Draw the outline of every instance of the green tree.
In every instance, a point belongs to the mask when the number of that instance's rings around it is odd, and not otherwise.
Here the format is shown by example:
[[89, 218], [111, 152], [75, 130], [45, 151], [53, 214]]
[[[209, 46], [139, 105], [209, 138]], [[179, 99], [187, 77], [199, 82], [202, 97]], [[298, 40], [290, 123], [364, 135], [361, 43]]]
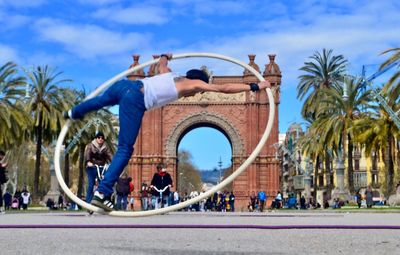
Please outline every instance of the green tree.
[[329, 165], [331, 158], [328, 152], [329, 150], [323, 140], [322, 142], [317, 128], [318, 127], [311, 125], [316, 122], [309, 121], [309, 125], [306, 132], [303, 136], [299, 138], [296, 145], [300, 150], [304, 154], [308, 156], [315, 164], [313, 170], [314, 170], [313, 174], [314, 192], [313, 197], [316, 202], [316, 194], [319, 187], [318, 184], [318, 175], [320, 167], [321, 162], [325, 162], [325, 166], [324, 171], [328, 171], [330, 166]]
[[[400, 68], [397, 68], [396, 72], [394, 73], [386, 84], [384, 88], [384, 91], [389, 91], [391, 92], [387, 94], [393, 99], [397, 99], [400, 95]], [[381, 65], [380, 69], [382, 69], [400, 60], [400, 48], [395, 48], [384, 51], [383, 54], [392, 53], [394, 53]]]
[[342, 55], [333, 56], [333, 50], [322, 49], [322, 53], [316, 52], [314, 55], [310, 56], [311, 61], [305, 62], [303, 67], [299, 69], [305, 73], [299, 76], [300, 81], [297, 87], [297, 98], [304, 101], [302, 109], [302, 114], [304, 118], [315, 118], [315, 114], [321, 103], [320, 89], [324, 88], [328, 88], [335, 84], [339, 83], [342, 79], [342, 74], [345, 72], [347, 61]]
[[179, 177], [178, 182], [182, 183], [178, 184], [178, 189], [181, 188], [180, 192], [185, 191], [195, 190], [200, 191], [202, 187], [202, 184], [201, 177], [198, 170], [194, 165], [192, 162], [192, 156], [189, 151], [183, 150], [182, 150], [178, 152], [178, 173]]
[[26, 81], [25, 77], [19, 76], [16, 63], [8, 62], [0, 67], [0, 143], [0, 147], [5, 148], [10, 148], [10, 147], [21, 143], [24, 137], [23, 134], [28, 124], [29, 120], [23, 106], [21, 99], [24, 96]]
[[42, 147], [43, 141], [53, 141], [57, 135], [63, 121], [61, 116], [63, 111], [68, 107], [64, 100], [60, 85], [71, 80], [65, 79], [58, 79], [63, 72], [59, 72], [47, 66], [37, 66], [32, 72], [27, 72], [30, 88], [29, 92], [30, 98], [28, 104], [28, 108], [32, 115], [34, 133], [34, 137], [36, 141], [36, 156], [33, 193], [38, 195], [39, 187], [39, 179], [40, 175]]
[[[347, 152], [347, 179], [350, 191], [353, 191], [354, 187], [353, 178], [353, 157], [354, 135], [352, 127], [355, 120], [363, 118], [367, 115], [363, 110], [369, 109], [372, 98], [371, 91], [362, 89], [363, 85], [362, 80], [353, 77], [349, 77], [344, 81], [343, 86], [338, 84], [321, 90], [322, 95], [324, 99], [317, 113], [317, 118], [314, 124], [317, 129], [322, 141], [330, 148], [334, 150], [343, 150], [343, 160], [345, 160]], [[348, 93], [343, 93], [345, 88]]]
[[[399, 137], [399, 130], [388, 113], [381, 107], [374, 107], [374, 111], [369, 113], [368, 117], [357, 120], [354, 124], [354, 129], [356, 141], [364, 145], [366, 156], [371, 156], [373, 152], [383, 155], [384, 162], [387, 173], [386, 183], [384, 183], [383, 189], [386, 190], [387, 195], [390, 195], [394, 190], [394, 168], [395, 170], [394, 163], [398, 155], [396, 155], [396, 137]], [[390, 107], [396, 111], [400, 109], [400, 105], [388, 95], [389, 92], [382, 91], [381, 93], [383, 97], [389, 99], [387, 102]]]

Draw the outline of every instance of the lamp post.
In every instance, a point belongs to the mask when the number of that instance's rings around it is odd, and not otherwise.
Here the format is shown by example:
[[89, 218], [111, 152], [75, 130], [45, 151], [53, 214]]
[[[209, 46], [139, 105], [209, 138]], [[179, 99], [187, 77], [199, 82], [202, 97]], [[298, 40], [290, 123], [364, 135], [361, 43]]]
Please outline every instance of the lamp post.
[[218, 163], [219, 169], [219, 182], [217, 183], [220, 183], [222, 179], [222, 172], [221, 174], [222, 170], [222, 162], [221, 157], [220, 155], [220, 159]]
[[179, 192], [181, 193], [182, 192], [182, 188], [183, 174], [181, 171], [179, 174]]
[[[313, 165], [312, 161], [308, 158], [305, 159], [306, 164], [306, 168], [304, 178], [304, 186], [305, 196], [308, 202], [310, 202], [311, 196], [311, 176], [313, 169]], [[314, 182], [314, 187], [316, 187], [316, 185]]]

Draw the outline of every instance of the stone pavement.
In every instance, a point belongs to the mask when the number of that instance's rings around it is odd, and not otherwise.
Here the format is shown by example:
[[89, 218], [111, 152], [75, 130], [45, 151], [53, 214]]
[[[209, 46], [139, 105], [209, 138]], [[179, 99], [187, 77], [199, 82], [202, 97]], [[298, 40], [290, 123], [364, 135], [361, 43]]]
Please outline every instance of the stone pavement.
[[227, 213], [207, 212], [203, 213], [185, 212], [176, 212], [157, 216], [137, 218], [120, 218], [97, 214], [88, 217], [86, 213], [68, 212], [12, 213], [0, 215], [0, 254], [157, 254], [400, 254], [400, 213], [334, 213], [327, 211], [308, 211], [304, 212], [294, 211], [281, 211], [264, 213]]

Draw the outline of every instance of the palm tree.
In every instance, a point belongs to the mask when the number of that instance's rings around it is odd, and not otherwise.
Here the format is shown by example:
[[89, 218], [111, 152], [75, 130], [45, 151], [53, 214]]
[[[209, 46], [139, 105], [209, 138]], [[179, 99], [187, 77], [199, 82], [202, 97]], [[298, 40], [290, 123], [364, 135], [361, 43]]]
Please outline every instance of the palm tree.
[[[397, 69], [397, 70], [389, 80], [384, 88], [384, 91], [392, 91], [388, 94], [390, 95], [394, 98], [398, 98], [400, 95], [400, 68]], [[381, 70], [386, 67], [400, 60], [400, 48], [394, 48], [384, 51], [383, 54], [390, 53], [394, 52], [393, 53], [381, 66], [380, 68]]]
[[[343, 150], [343, 160], [345, 160], [346, 150], [346, 143], [347, 145], [347, 157], [348, 167], [347, 176], [349, 189], [352, 193], [354, 187], [353, 178], [353, 158], [354, 134], [351, 129], [355, 120], [365, 117], [366, 113], [361, 110], [364, 109], [368, 109], [372, 100], [372, 95], [371, 90], [362, 90], [363, 84], [361, 79], [350, 77], [349, 79], [345, 79], [343, 86], [336, 84], [328, 88], [321, 89], [321, 94], [324, 98], [317, 113], [317, 118], [314, 124], [319, 131], [322, 139], [329, 148]], [[347, 97], [344, 97], [344, 87], [347, 91]]]
[[23, 132], [27, 125], [28, 119], [23, 107], [21, 100], [23, 97], [25, 90], [26, 80], [23, 76], [18, 76], [18, 72], [16, 64], [12, 62], [8, 62], [0, 67], [0, 127], [0, 147], [7, 148], [21, 142], [23, 138]]
[[328, 88], [337, 83], [343, 79], [343, 73], [345, 72], [347, 61], [342, 55], [332, 56], [333, 50], [322, 49], [322, 54], [318, 52], [311, 56], [311, 61], [305, 62], [303, 67], [299, 69], [306, 73], [299, 76], [300, 81], [297, 87], [298, 95], [297, 93], [297, 98], [301, 100], [305, 99], [302, 110], [302, 114], [305, 119], [310, 117], [315, 118], [315, 113], [320, 104], [322, 98], [321, 97], [319, 91], [323, 88]]
[[36, 141], [36, 156], [34, 180], [34, 194], [38, 194], [39, 188], [39, 181], [41, 162], [42, 147], [43, 139], [46, 141], [53, 141], [57, 134], [63, 121], [61, 115], [62, 111], [67, 108], [64, 98], [59, 86], [63, 83], [71, 81], [67, 79], [59, 79], [59, 77], [62, 73], [50, 68], [47, 65], [43, 67], [39, 66], [32, 71], [27, 73], [29, 81], [30, 89], [29, 94], [31, 97], [29, 101], [28, 108], [32, 115], [33, 125]]
[[316, 201], [316, 194], [319, 187], [318, 184], [318, 174], [320, 167], [320, 162], [325, 162], [325, 167], [324, 171], [327, 171], [329, 169], [327, 163], [328, 165], [330, 161], [330, 157], [328, 153], [328, 149], [324, 141], [321, 141], [318, 131], [319, 130], [312, 125], [315, 122], [308, 119], [309, 125], [306, 132], [298, 141], [296, 146], [301, 150], [301, 153], [306, 155], [315, 163], [314, 168], [314, 174], [313, 172], [314, 177], [313, 181], [314, 185], [314, 200]]
[[[396, 137], [399, 137], [399, 130], [388, 113], [380, 105], [380, 108], [376, 107], [374, 109], [375, 111], [370, 113], [368, 117], [356, 121], [354, 127], [356, 140], [364, 145], [366, 156], [371, 156], [373, 152], [377, 152], [382, 155], [383, 154], [385, 167], [387, 171], [387, 176], [385, 185], [387, 195], [391, 194], [394, 188], [394, 164], [396, 156], [395, 154], [396, 148]], [[382, 96], [389, 99], [387, 102], [390, 107], [395, 110], [399, 110], [400, 106], [395, 100], [389, 100], [392, 98], [386, 93], [390, 93], [382, 91]]]

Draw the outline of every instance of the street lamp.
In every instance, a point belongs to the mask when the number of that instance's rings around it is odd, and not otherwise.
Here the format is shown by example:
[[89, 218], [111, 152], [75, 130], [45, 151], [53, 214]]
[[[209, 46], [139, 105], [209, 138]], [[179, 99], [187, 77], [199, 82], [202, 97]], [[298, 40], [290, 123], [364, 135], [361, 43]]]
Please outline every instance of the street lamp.
[[219, 182], [221, 182], [222, 178], [222, 173], [221, 175], [222, 169], [222, 162], [221, 157], [220, 155], [220, 159], [218, 163], [219, 169]]
[[179, 174], [179, 192], [182, 193], [182, 188], [183, 174], [181, 171]]

